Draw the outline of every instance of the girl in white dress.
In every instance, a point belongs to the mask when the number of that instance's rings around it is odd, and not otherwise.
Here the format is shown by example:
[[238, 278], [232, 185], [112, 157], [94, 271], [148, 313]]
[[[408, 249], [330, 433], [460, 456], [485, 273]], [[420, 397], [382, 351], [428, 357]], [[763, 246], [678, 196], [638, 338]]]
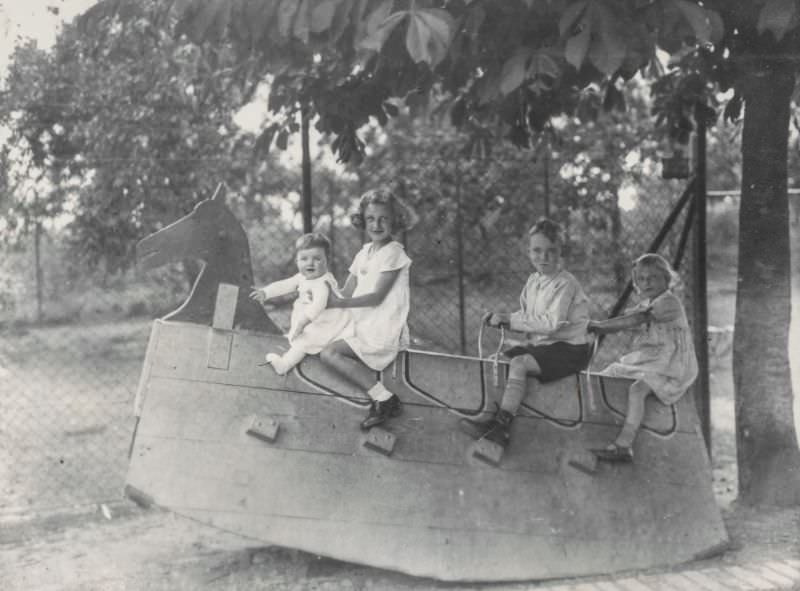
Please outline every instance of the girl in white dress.
[[293, 306], [288, 337], [290, 348], [283, 356], [272, 353], [266, 354], [266, 360], [279, 375], [284, 375], [299, 363], [306, 355], [319, 353], [326, 345], [343, 335], [350, 322], [350, 314], [345, 310], [337, 310], [326, 308], [331, 293], [335, 293], [337, 289], [336, 280], [328, 270], [328, 260], [330, 253], [330, 243], [327, 237], [319, 233], [308, 233], [299, 238], [296, 243], [296, 261], [298, 273], [286, 279], [274, 282], [251, 293], [250, 297], [261, 303], [273, 298], [294, 293], [298, 295]]
[[644, 299], [624, 315], [604, 321], [590, 321], [587, 330], [601, 334], [630, 330], [638, 331], [634, 344], [634, 350], [602, 370], [601, 375], [635, 379], [629, 389], [627, 410], [623, 426], [614, 443], [603, 449], [593, 450], [600, 460], [630, 462], [633, 458], [632, 446], [643, 419], [646, 398], [652, 394], [665, 404], [673, 404], [679, 400], [696, 378], [698, 370], [691, 331], [681, 301], [672, 291], [680, 279], [666, 260], [658, 254], [645, 254], [635, 261], [633, 267], [633, 285]]
[[401, 413], [401, 401], [375, 378], [375, 372], [385, 369], [409, 343], [407, 320], [410, 304], [409, 270], [411, 262], [402, 244], [393, 239], [393, 235], [412, 226], [415, 219], [412, 211], [387, 189], [367, 191], [360, 199], [358, 212], [352, 216], [352, 225], [365, 231], [369, 239], [355, 257], [349, 269], [349, 274], [342, 292], [342, 298], [332, 297], [329, 303], [330, 307], [351, 309], [352, 324], [342, 338], [325, 347], [321, 353], [322, 361], [337, 371], [343, 377], [365, 392], [371, 400], [369, 414], [361, 424], [362, 429], [367, 430]]

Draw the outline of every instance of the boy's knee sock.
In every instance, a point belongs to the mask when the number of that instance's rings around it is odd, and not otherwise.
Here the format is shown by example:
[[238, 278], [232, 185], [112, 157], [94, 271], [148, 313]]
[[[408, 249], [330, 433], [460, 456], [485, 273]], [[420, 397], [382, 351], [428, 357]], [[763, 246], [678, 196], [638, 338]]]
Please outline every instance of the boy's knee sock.
[[634, 441], [638, 431], [638, 424], [632, 423], [626, 421], [623, 426], [615, 441], [618, 446], [625, 447], [632, 447]]
[[512, 416], [515, 415], [525, 396], [526, 392], [526, 379], [522, 378], [509, 377], [500, 405], [501, 409], [509, 412]]

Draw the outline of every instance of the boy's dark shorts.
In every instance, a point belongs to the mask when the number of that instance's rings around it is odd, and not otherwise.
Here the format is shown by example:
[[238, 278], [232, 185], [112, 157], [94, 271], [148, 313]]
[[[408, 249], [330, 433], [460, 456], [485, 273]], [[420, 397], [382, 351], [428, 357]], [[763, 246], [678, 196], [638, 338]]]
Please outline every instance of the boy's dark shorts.
[[591, 356], [591, 347], [588, 343], [579, 345], [563, 342], [556, 342], [548, 345], [520, 345], [509, 348], [503, 354], [510, 358], [528, 354], [535, 358], [541, 370], [541, 374], [537, 378], [543, 383], [557, 380], [577, 373], [587, 367]]

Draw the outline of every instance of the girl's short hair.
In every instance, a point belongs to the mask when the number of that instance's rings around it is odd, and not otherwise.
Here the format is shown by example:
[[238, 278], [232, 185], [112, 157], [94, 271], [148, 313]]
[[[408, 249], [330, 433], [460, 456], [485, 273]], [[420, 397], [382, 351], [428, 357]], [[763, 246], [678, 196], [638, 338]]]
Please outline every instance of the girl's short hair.
[[319, 232], [311, 232], [303, 235], [295, 241], [295, 256], [300, 250], [312, 248], [322, 248], [325, 254], [327, 260], [330, 258], [331, 244], [327, 236]]
[[636, 267], [646, 266], [660, 270], [664, 275], [667, 280], [668, 289], [674, 289], [680, 287], [681, 283], [681, 279], [677, 272], [672, 267], [668, 261], [661, 255], [654, 253], [647, 253], [635, 259], [632, 265], [632, 283], [637, 292], [640, 290], [636, 280]]
[[383, 187], [367, 191], [360, 198], [357, 211], [350, 216], [351, 222], [354, 227], [361, 229], [366, 228], [365, 217], [366, 208], [371, 204], [376, 205], [383, 205], [389, 208], [392, 220], [391, 234], [405, 230], [409, 230], [417, 223], [419, 219], [415, 211], [388, 188]]
[[552, 242], [555, 244], [564, 245], [564, 232], [562, 226], [546, 217], [541, 217], [528, 231], [528, 238], [536, 234], [542, 234]]

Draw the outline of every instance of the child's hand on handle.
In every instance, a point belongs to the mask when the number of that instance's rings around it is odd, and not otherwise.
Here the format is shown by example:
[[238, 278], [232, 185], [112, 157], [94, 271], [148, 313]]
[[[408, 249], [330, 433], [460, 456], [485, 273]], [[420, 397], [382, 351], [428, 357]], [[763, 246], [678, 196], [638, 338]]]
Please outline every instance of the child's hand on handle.
[[510, 314], [506, 313], [493, 313], [488, 317], [487, 324], [490, 326], [494, 327], [498, 327], [510, 328]]

